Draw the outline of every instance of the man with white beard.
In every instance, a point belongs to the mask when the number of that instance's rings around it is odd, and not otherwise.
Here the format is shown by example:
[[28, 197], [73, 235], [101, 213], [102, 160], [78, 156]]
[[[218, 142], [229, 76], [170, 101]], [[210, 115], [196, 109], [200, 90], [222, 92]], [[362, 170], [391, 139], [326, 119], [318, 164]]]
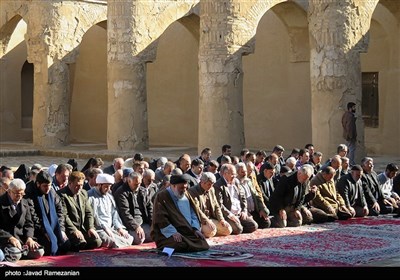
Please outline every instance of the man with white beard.
[[190, 252], [208, 250], [209, 246], [203, 234], [201, 233], [199, 219], [199, 210], [187, 190], [190, 179], [189, 175], [186, 174], [182, 175], [172, 175], [170, 181], [171, 186], [161, 191], [155, 196], [151, 236], [158, 248], [162, 250], [166, 247], [172, 248], [179, 252]]

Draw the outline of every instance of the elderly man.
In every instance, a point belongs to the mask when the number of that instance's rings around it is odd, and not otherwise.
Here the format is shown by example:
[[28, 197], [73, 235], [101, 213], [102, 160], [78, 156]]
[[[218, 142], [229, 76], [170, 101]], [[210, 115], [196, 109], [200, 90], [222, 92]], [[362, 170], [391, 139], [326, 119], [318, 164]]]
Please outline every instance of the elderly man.
[[179, 159], [178, 159], [176, 163], [175, 161], [177, 168], [181, 169], [182, 173], [186, 173], [190, 168], [191, 164], [191, 157], [187, 154], [182, 154]]
[[71, 250], [76, 251], [87, 249], [92, 249], [100, 247], [102, 242], [94, 226], [94, 218], [92, 209], [89, 202], [87, 192], [83, 188], [85, 176], [82, 172], [76, 171], [71, 173], [68, 179], [68, 186], [58, 191], [63, 203], [63, 211], [65, 218], [66, 233], [71, 243]]
[[170, 187], [159, 192], [156, 197], [154, 203], [154, 212], [151, 235], [156, 244], [158, 249], [169, 247], [174, 249], [178, 252], [191, 252], [209, 250], [209, 245], [201, 231], [199, 220], [199, 210], [190, 194], [187, 192], [188, 184], [190, 179], [186, 173], [185, 175], [171, 175]]
[[320, 168], [322, 169], [328, 166], [329, 166], [333, 167], [336, 172], [336, 173], [333, 179], [336, 185], [340, 179], [341, 175], [342, 163], [341, 156], [339, 155], [334, 155], [332, 158], [328, 159], [328, 161]]
[[23, 198], [26, 186], [23, 180], [19, 179], [13, 179], [10, 183], [7, 192], [0, 197], [0, 245], [4, 252], [7, 252], [10, 248], [14, 247], [22, 251], [22, 245], [26, 245], [29, 250], [26, 258], [40, 258], [44, 252], [43, 250], [38, 251], [40, 245], [34, 239], [34, 222], [36, 218], [33, 208], [32, 200]]
[[245, 196], [247, 200], [247, 208], [248, 212], [253, 218], [258, 225], [258, 227], [262, 229], [270, 227], [271, 223], [268, 215], [269, 215], [270, 211], [269, 210], [264, 203], [261, 195], [257, 192], [256, 188], [253, 184], [251, 178], [249, 178], [247, 174], [248, 170], [246, 164], [242, 162], [235, 165], [237, 172], [237, 179], [239, 180], [240, 186], [245, 190]]
[[317, 190], [315, 185], [310, 187], [309, 180], [312, 175], [313, 175], [314, 171], [312, 166], [308, 164], [304, 164], [295, 172], [287, 176], [283, 176], [275, 190], [272, 194], [270, 199], [271, 203], [271, 211], [274, 216], [271, 222], [274, 227], [297, 227], [307, 223], [311, 223], [313, 219], [311, 212], [305, 207], [305, 204], [314, 198]]
[[231, 226], [226, 222], [224, 218], [220, 207], [217, 200], [213, 186], [216, 181], [215, 175], [210, 172], [204, 172], [201, 176], [199, 184], [195, 186], [188, 189], [189, 194], [192, 196], [196, 204], [200, 208], [201, 231], [206, 238], [212, 237], [216, 235], [219, 236], [226, 236], [231, 234], [232, 230]]
[[373, 159], [369, 157], [364, 157], [361, 162], [363, 170], [363, 174], [361, 178], [363, 189], [369, 211], [369, 215], [376, 216], [380, 214], [388, 214], [393, 212], [393, 207], [391, 203], [384, 196], [376, 173], [373, 169], [374, 165], [373, 164]]
[[247, 200], [245, 195], [245, 191], [240, 185], [239, 180], [235, 178], [237, 175], [236, 168], [231, 164], [223, 164], [220, 171], [221, 177], [214, 185], [216, 194], [224, 216], [233, 229], [232, 234], [250, 233], [256, 231], [258, 227], [258, 225], [253, 218], [248, 212], [247, 205]]
[[150, 224], [147, 223], [151, 218], [152, 209], [143, 204], [148, 200], [142, 196], [144, 193], [139, 190], [143, 178], [141, 174], [137, 172], [133, 172], [129, 174], [127, 181], [114, 193], [114, 196], [119, 214], [123, 223], [127, 229], [130, 235], [134, 236], [133, 244], [139, 245], [145, 242], [151, 242], [152, 240], [150, 236]]
[[114, 176], [107, 174], [99, 174], [96, 178], [96, 187], [92, 188], [88, 193], [90, 203], [92, 207], [95, 219], [95, 227], [102, 241], [102, 247], [113, 248], [123, 248], [131, 245], [133, 241], [133, 237], [126, 231], [119, 216], [113, 196], [110, 193], [110, 189], [114, 181]]
[[124, 164], [124, 159], [120, 157], [118, 157], [113, 159], [113, 164], [108, 166], [103, 169], [103, 173], [110, 174], [108, 175], [113, 175], [116, 171], [122, 169], [122, 168]]
[[311, 185], [315, 185], [319, 188], [315, 198], [311, 202], [313, 207], [309, 210], [313, 213], [314, 222], [321, 223], [335, 220], [336, 219], [346, 220], [352, 217], [350, 210], [346, 206], [344, 201], [340, 194], [337, 192], [335, 184], [333, 179], [336, 172], [333, 167], [327, 166], [320, 171], [314, 176], [310, 182]]

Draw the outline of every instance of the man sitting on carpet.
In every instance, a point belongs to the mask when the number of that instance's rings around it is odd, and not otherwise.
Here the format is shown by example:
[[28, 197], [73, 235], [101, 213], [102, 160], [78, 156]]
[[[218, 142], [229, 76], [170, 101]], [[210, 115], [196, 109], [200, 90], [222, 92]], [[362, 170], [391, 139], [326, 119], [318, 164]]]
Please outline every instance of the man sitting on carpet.
[[156, 244], [158, 249], [162, 249], [166, 247], [174, 248], [176, 252], [191, 252], [209, 250], [209, 245], [200, 230], [199, 216], [198, 213], [199, 209], [195, 204], [191, 196], [187, 191], [188, 185], [190, 178], [186, 175], [172, 175], [170, 180], [171, 186], [161, 191], [156, 195], [154, 203], [154, 212], [151, 235]]
[[10, 183], [7, 192], [0, 197], [0, 245], [4, 253], [10, 252], [21, 252], [20, 254], [16, 254], [16, 257], [11, 260], [16, 261], [20, 259], [22, 255], [23, 246], [27, 248], [28, 250], [26, 258], [31, 259], [36, 259], [43, 256], [44, 252], [39, 243], [34, 240], [34, 223], [37, 218], [34, 209], [32, 201], [23, 197], [26, 187], [24, 181], [20, 179], [13, 179]]
[[331, 166], [326, 166], [315, 175], [310, 182], [311, 185], [315, 185], [319, 188], [315, 198], [311, 202], [312, 206], [310, 210], [313, 216], [314, 223], [322, 223], [332, 221], [337, 219], [344, 220], [348, 219], [352, 217], [350, 210], [346, 207], [345, 202], [342, 197], [336, 189], [335, 183], [333, 179], [337, 171]]
[[71, 243], [71, 249], [75, 251], [86, 249], [100, 248], [102, 242], [94, 226], [94, 220], [93, 211], [89, 203], [87, 192], [83, 188], [85, 176], [82, 172], [74, 171], [69, 175], [68, 182], [68, 186], [59, 190], [58, 193], [62, 199], [63, 211], [65, 218], [65, 223], [66, 233]]
[[151, 225], [147, 223], [151, 214], [151, 210], [145, 203], [150, 198], [145, 198], [145, 191], [138, 191], [142, 182], [142, 174], [138, 172], [131, 172], [128, 177], [127, 181], [114, 193], [115, 200], [119, 214], [124, 225], [127, 229], [129, 234], [133, 236], [133, 245], [139, 245], [145, 243], [151, 242], [153, 241], [150, 235], [150, 229]]
[[363, 173], [363, 168], [359, 165], [353, 165], [351, 169], [351, 173], [344, 176], [339, 180], [336, 186], [338, 191], [343, 198], [345, 202], [346, 206], [350, 211], [353, 217], [363, 217], [369, 215], [369, 209], [368, 209], [362, 185], [361, 177]]
[[226, 236], [231, 234], [232, 228], [229, 224], [224, 218], [219, 204], [215, 194], [215, 191], [213, 186], [216, 181], [215, 175], [210, 172], [203, 172], [200, 179], [200, 183], [188, 189], [188, 191], [192, 196], [195, 202], [198, 206], [200, 210], [199, 212], [202, 225], [201, 226], [201, 231], [205, 236], [207, 238], [215, 236]]
[[52, 187], [52, 176], [46, 171], [40, 171], [37, 175], [34, 184], [32, 184], [30, 190], [26, 189], [26, 194], [25, 198], [29, 198], [33, 200], [35, 212], [38, 218], [38, 219], [35, 225], [35, 236], [40, 244], [44, 245], [45, 255], [54, 255], [63, 254], [69, 251], [70, 243], [65, 232], [65, 220], [62, 208], [62, 202], [60, 198]]
[[272, 220], [272, 226], [281, 228], [286, 226], [293, 227], [297, 227], [306, 224], [311, 223], [313, 219], [311, 212], [304, 205], [315, 197], [317, 189], [316, 185], [310, 186], [309, 179], [313, 175], [314, 171], [313, 167], [308, 164], [302, 164], [297, 171], [281, 178], [277, 187], [271, 196], [271, 209], [270, 209], [274, 216]]
[[240, 186], [240, 182], [235, 178], [237, 175], [236, 169], [233, 164], [223, 164], [220, 171], [221, 177], [214, 185], [216, 195], [218, 199], [225, 219], [232, 226], [232, 234], [250, 233], [256, 231], [259, 225], [254, 220], [251, 214], [248, 214], [247, 204], [247, 200], [245, 196], [245, 190]]
[[102, 241], [102, 246], [109, 248], [121, 248], [130, 246], [133, 241], [133, 237], [126, 230], [118, 213], [115, 201], [110, 192], [110, 188], [115, 181], [113, 176], [108, 174], [98, 174], [96, 178], [96, 187], [92, 188], [88, 191], [89, 201], [92, 207], [95, 219], [95, 227]]

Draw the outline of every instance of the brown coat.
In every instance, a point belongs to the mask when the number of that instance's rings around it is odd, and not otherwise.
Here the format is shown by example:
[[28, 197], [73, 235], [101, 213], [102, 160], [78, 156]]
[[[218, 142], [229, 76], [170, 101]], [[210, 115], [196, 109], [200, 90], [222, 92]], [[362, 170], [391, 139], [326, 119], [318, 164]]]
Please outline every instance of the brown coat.
[[312, 201], [312, 205], [317, 208], [321, 209], [326, 212], [327, 212], [329, 206], [333, 207], [336, 211], [340, 207], [344, 207], [345, 203], [343, 199], [336, 189], [335, 184], [333, 180], [326, 182], [323, 177], [321, 172], [318, 172], [316, 176], [314, 176], [310, 183], [311, 186], [316, 185], [318, 189], [316, 196]]
[[356, 118], [352, 112], [348, 111], [347, 111], [343, 114], [342, 118], [343, 136], [343, 138], [347, 141], [356, 141], [357, 137], [356, 124]]
[[224, 220], [223, 214], [222, 213], [221, 208], [216, 197], [214, 188], [213, 187], [207, 192], [209, 192], [209, 196], [211, 207], [211, 209], [206, 209], [205, 210], [205, 193], [204, 189], [201, 188], [200, 184], [197, 185], [192, 187], [188, 189], [189, 194], [191, 195], [194, 200], [195, 204], [199, 207], [200, 221], [203, 225], [206, 220], [208, 218], [206, 214], [205, 215], [206, 210], [210, 213], [209, 218], [215, 219], [219, 221]]
[[[192, 227], [185, 218], [177, 207], [170, 194], [167, 188], [157, 193], [154, 202], [153, 217], [151, 235], [156, 244], [158, 249], [162, 249], [166, 247], [174, 248], [178, 252], [191, 252], [208, 250], [209, 246], [206, 240], [199, 238], [195, 233], [196, 229], [192, 228]], [[171, 225], [182, 235], [182, 242], [178, 242], [174, 241], [173, 236], [167, 238], [161, 233], [161, 229]], [[188, 192], [186, 192], [190, 205], [197, 214], [199, 211], [192, 198]]]

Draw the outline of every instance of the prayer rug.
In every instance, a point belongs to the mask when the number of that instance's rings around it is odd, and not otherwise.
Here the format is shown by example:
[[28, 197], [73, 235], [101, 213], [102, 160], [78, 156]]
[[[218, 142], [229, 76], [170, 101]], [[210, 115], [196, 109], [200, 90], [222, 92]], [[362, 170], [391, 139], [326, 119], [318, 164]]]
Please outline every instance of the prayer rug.
[[316, 224], [293, 228], [258, 230], [251, 234], [213, 238], [211, 245], [213, 249], [233, 250], [239, 248], [242, 252], [252, 253], [255, 257], [249, 261], [249, 265], [254, 266], [344, 266], [350, 266], [365, 265], [373, 261], [385, 259], [400, 255], [400, 219], [396, 219], [391, 216], [379, 217], [356, 218], [350, 220], [316, 225]]
[[242, 259], [233, 257], [228, 261], [223, 261], [221, 256], [213, 255], [218, 259], [213, 258], [203, 259], [200, 253], [196, 256], [192, 254], [192, 258], [188, 258], [189, 255], [177, 257], [170, 257], [150, 252], [149, 249], [155, 249], [155, 244], [151, 243], [120, 249], [99, 249], [59, 256], [46, 256], [36, 260], [21, 260], [14, 264], [19, 266], [30, 267], [164, 267], [341, 267], [366, 266], [374, 262], [400, 256], [400, 220], [389, 216], [360, 218], [324, 224], [315, 224], [293, 228], [278, 229], [274, 228], [258, 230], [254, 233], [212, 238], [208, 240], [211, 248], [208, 253], [224, 252], [229, 254], [240, 254], [254, 257]]

